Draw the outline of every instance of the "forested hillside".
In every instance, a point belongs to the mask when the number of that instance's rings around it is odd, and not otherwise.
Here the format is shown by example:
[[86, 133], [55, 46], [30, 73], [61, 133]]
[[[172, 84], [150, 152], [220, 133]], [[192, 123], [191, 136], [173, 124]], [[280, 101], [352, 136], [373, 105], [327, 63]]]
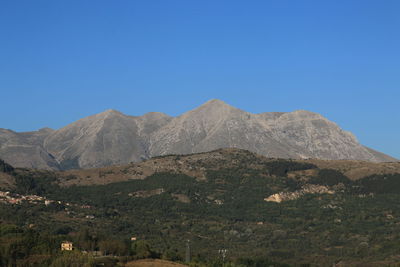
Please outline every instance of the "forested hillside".
[[[140, 164], [70, 172], [56, 172], [25, 169], [7, 169], [15, 181], [15, 187], [1, 198], [0, 210], [1, 232], [0, 253], [4, 266], [24, 266], [23, 262], [37, 261], [52, 264], [65, 254], [59, 252], [59, 243], [63, 240], [73, 241], [78, 253], [86, 263], [95, 264], [89, 253], [80, 255], [81, 251], [100, 251], [105, 255], [118, 255], [120, 264], [130, 259], [153, 257], [184, 262], [187, 240], [191, 240], [191, 265], [221, 266], [222, 257], [218, 250], [226, 249], [226, 261], [235, 266], [265, 266], [272, 262], [291, 265], [307, 264], [325, 266], [335, 263], [354, 264], [375, 263], [379, 265], [397, 262], [400, 256], [398, 249], [400, 242], [400, 185], [399, 162], [388, 165], [370, 165], [367, 171], [363, 162], [342, 162], [270, 159], [242, 150], [219, 150], [214, 152], [182, 156], [168, 156], [155, 158]], [[92, 185], [82, 182], [85, 178], [92, 181]]]

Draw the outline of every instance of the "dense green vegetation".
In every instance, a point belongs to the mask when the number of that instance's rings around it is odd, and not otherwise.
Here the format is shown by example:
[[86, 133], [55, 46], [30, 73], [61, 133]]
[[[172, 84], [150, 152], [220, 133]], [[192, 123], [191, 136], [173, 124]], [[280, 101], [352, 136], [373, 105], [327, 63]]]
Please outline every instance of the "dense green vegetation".
[[339, 184], [348, 185], [352, 186], [352, 181], [340, 172], [335, 170], [327, 169], [321, 169], [316, 177], [312, 177], [309, 182], [315, 184], [317, 184], [327, 186], [333, 186]]
[[0, 158], [0, 172], [2, 172], [9, 173], [14, 171], [14, 168], [13, 167], [2, 160]]
[[[96, 235], [87, 228], [68, 236], [64, 234], [52, 234], [46, 231], [38, 231], [33, 229], [18, 227], [14, 225], [2, 224], [0, 227], [0, 266], [50, 266], [54, 267], [63, 266], [115, 266], [119, 262], [121, 264], [129, 260], [160, 256], [152, 250], [146, 241], [129, 242], [128, 240], [123, 241], [103, 236]], [[72, 251], [60, 251], [60, 244], [66, 238], [72, 242], [79, 249]], [[94, 251], [102, 257], [94, 257], [90, 254]], [[107, 257], [110, 255], [125, 256], [123, 257]]]
[[293, 171], [305, 170], [310, 169], [315, 169], [318, 167], [313, 164], [309, 163], [303, 163], [291, 160], [277, 159], [277, 160], [269, 162], [266, 163], [265, 166], [269, 174], [274, 175], [281, 177], [282, 177], [286, 176], [288, 172]]
[[[288, 178], [288, 172], [318, 168], [314, 165], [287, 160], [272, 161], [261, 168], [247, 168], [253, 159], [242, 157], [236, 168], [209, 169], [204, 182], [185, 175], [169, 173], [157, 173], [143, 180], [134, 180], [105, 185], [60, 187], [54, 183], [57, 179], [52, 172], [17, 169], [11, 171], [15, 177], [17, 186], [15, 193], [40, 195], [62, 202], [49, 205], [23, 203], [18, 205], [0, 204], [1, 236], [0, 251], [4, 266], [24, 266], [22, 262], [38, 258], [45, 264], [59, 266], [71, 256], [59, 252], [59, 241], [66, 240], [73, 241], [78, 251], [100, 251], [104, 254], [122, 256], [118, 261], [147, 257], [158, 257], [181, 262], [185, 257], [186, 239], [191, 241], [192, 265], [221, 266], [220, 249], [227, 249], [226, 261], [235, 266], [270, 266], [272, 261], [290, 264], [303, 264], [328, 265], [340, 261], [380, 261], [389, 260], [399, 255], [400, 237], [400, 174], [376, 175], [357, 181], [352, 181], [338, 171], [327, 169], [318, 170], [317, 175], [306, 179]], [[266, 202], [264, 198], [274, 193], [294, 191], [309, 183], [326, 186], [336, 191], [336, 194], [309, 194], [297, 199], [280, 203]], [[92, 266], [96, 264], [91, 257], [81, 254], [74, 258]], [[129, 241], [133, 235], [138, 241]], [[110, 259], [109, 265], [117, 264]]]

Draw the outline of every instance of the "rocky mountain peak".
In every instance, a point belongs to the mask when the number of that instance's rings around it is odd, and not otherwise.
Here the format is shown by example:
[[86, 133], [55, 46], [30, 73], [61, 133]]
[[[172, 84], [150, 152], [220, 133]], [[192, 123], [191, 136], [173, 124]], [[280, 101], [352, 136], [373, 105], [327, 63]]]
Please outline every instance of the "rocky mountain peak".
[[238, 110], [238, 109], [228, 104], [223, 101], [216, 99], [211, 99], [197, 108], [191, 111], [194, 112], [206, 112], [210, 113], [223, 111], [227, 111]]
[[124, 114], [119, 111], [114, 109], [113, 109], [108, 109], [104, 111], [101, 113], [108, 114]]
[[128, 116], [119, 111], [112, 109], [108, 109], [104, 111], [95, 115], [97, 117], [105, 118], [119, 116]]
[[205, 107], [214, 106], [226, 106], [233, 107], [231, 106], [225, 102], [221, 100], [217, 99], [211, 99], [207, 101], [204, 104], [200, 105]]
[[201, 123], [205, 125], [210, 125], [233, 116], [240, 116], [239, 113], [246, 113], [246, 112], [236, 108], [220, 100], [216, 99], [213, 99], [208, 101], [200, 106], [178, 117], [179, 119], [196, 122]]

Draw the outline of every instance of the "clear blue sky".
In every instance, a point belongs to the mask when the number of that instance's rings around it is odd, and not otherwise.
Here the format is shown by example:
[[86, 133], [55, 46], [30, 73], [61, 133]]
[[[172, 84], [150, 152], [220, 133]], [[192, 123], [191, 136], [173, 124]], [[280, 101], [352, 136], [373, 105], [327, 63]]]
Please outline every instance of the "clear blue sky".
[[21, 131], [33, 130], [43, 127], [59, 128], [80, 118], [112, 108], [131, 115], [139, 115], [151, 111], [161, 111], [171, 115], [178, 115], [201, 104], [211, 98], [217, 98], [239, 108], [252, 112], [308, 110], [320, 113], [356, 135], [361, 143], [394, 156], [400, 159], [400, 110], [400, 0], [326, 0], [261, 1], [208, 0], [196, 1], [178, 0], [143, 1], [59, 0], [11, 0], [0, 2], [0, 127]]

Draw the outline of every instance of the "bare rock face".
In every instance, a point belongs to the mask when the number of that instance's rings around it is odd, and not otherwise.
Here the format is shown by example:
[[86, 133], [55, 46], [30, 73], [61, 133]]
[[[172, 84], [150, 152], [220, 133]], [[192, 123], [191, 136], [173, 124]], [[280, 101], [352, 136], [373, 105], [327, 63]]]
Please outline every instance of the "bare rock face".
[[139, 118], [125, 115], [117, 111], [112, 110], [108, 110], [102, 113], [82, 119], [63, 128], [49, 135], [44, 142], [44, 146], [60, 163], [61, 169], [98, 167], [131, 162], [136, 162], [148, 158], [148, 142], [146, 139], [147, 133], [159, 127], [167, 118], [154, 114], [149, 114]]
[[178, 154], [185, 154], [209, 151], [214, 149], [232, 147], [245, 149], [269, 156], [293, 157], [297, 156], [289, 151], [289, 147], [285, 144], [281, 143], [273, 138], [271, 131], [264, 126], [264, 122], [255, 115], [230, 106], [219, 100], [211, 100], [198, 108], [173, 119], [170, 123], [158, 131], [153, 133], [151, 137], [152, 143], [150, 150], [151, 155]]
[[[267, 126], [273, 133], [275, 139], [290, 146], [291, 151], [297, 155], [297, 158], [343, 159], [351, 159], [381, 161], [370, 153], [360, 144], [352, 133], [344, 131], [337, 125], [318, 114], [306, 111], [301, 110], [282, 114], [279, 117], [267, 119]], [[265, 116], [265, 113], [260, 116]]]
[[169, 154], [185, 154], [209, 151], [220, 148], [231, 147], [246, 149], [269, 157], [288, 158], [350, 159], [373, 161], [387, 161], [396, 160], [383, 154], [379, 154], [359, 144], [354, 135], [349, 132], [344, 131], [336, 124], [316, 113], [301, 110], [292, 112], [284, 113], [273, 112], [269, 113], [253, 114], [234, 108], [219, 100], [211, 100], [198, 108], [173, 119], [169, 124], [152, 134], [150, 152], [151, 156]]
[[17, 133], [10, 130], [0, 129], [0, 157], [17, 167], [28, 167], [50, 169], [88, 168], [136, 162], [158, 155], [195, 153], [230, 147], [245, 149], [270, 157], [287, 158], [353, 159], [378, 162], [383, 161], [396, 161], [396, 159], [361, 145], [352, 133], [342, 130], [339, 126], [316, 113], [301, 110], [292, 112], [273, 112], [254, 114], [235, 108], [219, 100], [210, 100], [201, 106], [178, 117], [171, 117], [162, 113], [152, 112], [139, 117], [128, 116], [114, 110], [109, 110], [80, 120], [58, 130], [44, 129], [35, 132]]

